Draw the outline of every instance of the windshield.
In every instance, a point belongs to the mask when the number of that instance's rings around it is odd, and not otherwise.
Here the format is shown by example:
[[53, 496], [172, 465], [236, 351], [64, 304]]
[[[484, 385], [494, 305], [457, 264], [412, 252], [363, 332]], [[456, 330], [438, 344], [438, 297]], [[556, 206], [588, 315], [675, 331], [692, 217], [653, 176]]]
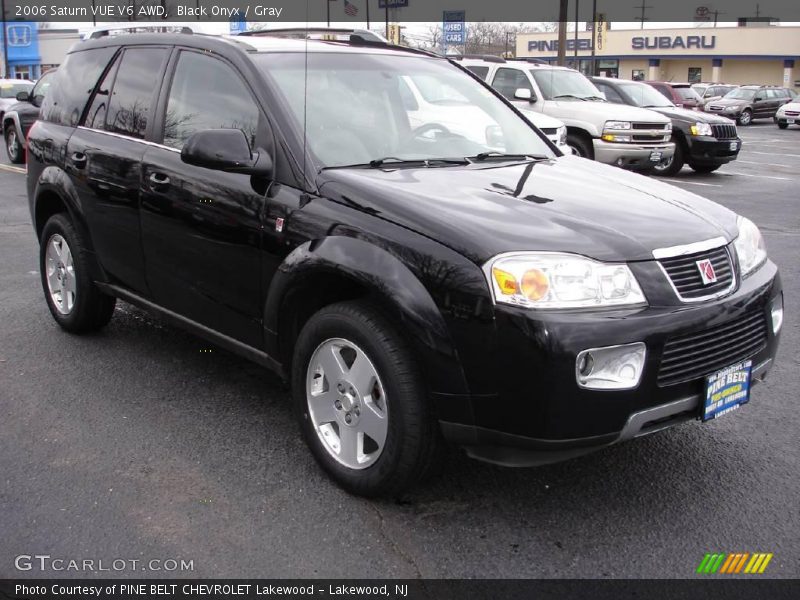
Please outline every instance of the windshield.
[[689, 87], [673, 87], [682, 100], [698, 101], [702, 100], [701, 96], [693, 89]]
[[563, 100], [602, 99], [600, 92], [586, 77], [577, 71], [556, 69], [531, 70], [531, 72], [545, 100]]
[[752, 100], [755, 95], [756, 90], [750, 89], [739, 88], [731, 91], [726, 94], [723, 98], [732, 99], [737, 99]]
[[4, 83], [0, 84], [0, 98], [15, 98], [18, 93], [23, 91], [28, 92], [33, 88], [33, 84], [29, 82], [21, 82], [19, 83]]
[[703, 96], [705, 95], [706, 91], [709, 87], [708, 85], [700, 84], [693, 84], [691, 87], [699, 94], [697, 95]]
[[618, 82], [617, 85], [635, 106], [642, 107], [671, 107], [675, 105], [654, 88], [647, 84], [632, 82], [626, 83]]
[[428, 161], [462, 159], [488, 153], [543, 156], [554, 157], [553, 151], [529, 124], [479, 82], [445, 60], [408, 56], [343, 53], [312, 53], [282, 53], [278, 61], [273, 53], [257, 55], [256, 61], [282, 96], [299, 129], [306, 123], [307, 144], [325, 168], [368, 164], [374, 161]]

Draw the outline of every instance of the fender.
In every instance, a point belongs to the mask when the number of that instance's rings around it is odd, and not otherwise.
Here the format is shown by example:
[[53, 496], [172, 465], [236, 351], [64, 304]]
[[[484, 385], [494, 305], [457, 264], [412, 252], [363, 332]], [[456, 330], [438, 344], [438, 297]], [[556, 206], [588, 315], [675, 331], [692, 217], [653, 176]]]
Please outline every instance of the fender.
[[16, 132], [19, 140], [24, 141], [25, 137], [22, 129], [18, 114], [16, 111], [6, 111], [3, 116], [3, 133], [5, 136], [5, 131], [7, 127], [12, 126], [16, 129]]
[[428, 291], [407, 266], [387, 251], [363, 240], [341, 236], [333, 236], [303, 244], [288, 255], [274, 276], [268, 290], [264, 318], [266, 351], [273, 356], [279, 356], [278, 325], [285, 301], [290, 298], [292, 289], [303, 284], [312, 273], [322, 271], [345, 276], [362, 284], [380, 297], [383, 307], [389, 310], [395, 322], [400, 325], [421, 357], [421, 362], [431, 393], [464, 396], [468, 395], [466, 379], [448, 328], [440, 311]]

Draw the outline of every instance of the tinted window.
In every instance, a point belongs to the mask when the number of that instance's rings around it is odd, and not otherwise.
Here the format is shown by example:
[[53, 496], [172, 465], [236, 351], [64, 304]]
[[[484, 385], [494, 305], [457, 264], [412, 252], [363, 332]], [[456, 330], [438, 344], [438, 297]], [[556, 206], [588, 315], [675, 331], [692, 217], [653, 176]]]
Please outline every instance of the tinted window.
[[526, 89], [534, 92], [524, 72], [516, 69], [506, 68], [499, 68], [496, 73], [492, 85], [499, 93], [509, 99], [514, 99], [514, 95], [517, 89]]
[[620, 104], [625, 104], [625, 102], [621, 95], [616, 91], [613, 87], [603, 83], [594, 81], [595, 85], [597, 86], [599, 90], [605, 94], [606, 98], [609, 102]]
[[55, 74], [50, 93], [46, 95], [42, 106], [41, 119], [55, 123], [73, 126], [77, 125], [87, 102], [100, 76], [114, 52], [115, 48], [98, 48], [69, 54], [60, 68]]
[[669, 99], [671, 101], [673, 97], [670, 88], [669, 90], [666, 86], [658, 85], [653, 85], [653, 87], [665, 97]]
[[84, 123], [86, 127], [103, 130], [105, 129], [105, 120], [112, 87], [122, 57], [121, 53], [116, 59], [113, 66], [109, 69], [96, 91], [93, 99], [87, 111]]
[[466, 66], [466, 68], [478, 76], [485, 81], [489, 71], [489, 66]]
[[36, 104], [40, 105], [47, 93], [55, 77], [56, 72], [52, 71], [45, 74], [37, 81], [30, 94]]
[[188, 138], [197, 131], [209, 129], [241, 129], [246, 135], [251, 146], [255, 148], [255, 136], [258, 124], [259, 112], [252, 95], [239, 76], [225, 63], [217, 59], [193, 52], [181, 52], [170, 90], [164, 127], [164, 144], [176, 148], [181, 148]]
[[33, 84], [28, 82], [20, 83], [6, 83], [0, 84], [0, 98], [15, 98], [20, 91], [29, 92], [33, 88]]
[[154, 95], [158, 88], [162, 65], [167, 56], [167, 50], [159, 48], [136, 48], [126, 50], [123, 56], [115, 78], [106, 116], [105, 130], [137, 138], [144, 138], [148, 122], [151, 114]]
[[776, 90], [770, 89], [763, 89], [758, 92], [757, 97], [766, 100], [776, 99], [778, 96]]
[[680, 98], [684, 100], [697, 101], [701, 99], [696, 91], [689, 87], [676, 87], [672, 89], [674, 89], [677, 93]]

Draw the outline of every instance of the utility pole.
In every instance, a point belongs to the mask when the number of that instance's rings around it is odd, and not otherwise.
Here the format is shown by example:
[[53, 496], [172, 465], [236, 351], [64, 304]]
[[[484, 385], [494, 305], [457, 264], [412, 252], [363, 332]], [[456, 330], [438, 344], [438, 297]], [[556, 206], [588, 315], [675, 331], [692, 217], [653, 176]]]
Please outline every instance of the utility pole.
[[653, 7], [645, 4], [645, 0], [642, 0], [642, 4], [633, 8], [641, 8], [641, 15], [639, 19], [640, 21], [640, 29], [643, 29], [644, 23], [646, 20], [650, 20], [646, 16], [646, 9]]
[[597, 73], [596, 68], [596, 39], [597, 17], [597, 0], [593, 0], [592, 13], [592, 36], [591, 59], [591, 72], [592, 76], [596, 76]]
[[574, 50], [575, 68], [579, 70], [578, 49], [578, 30], [579, 8], [579, 0], [575, 0], [575, 6], [574, 39]]
[[367, 30], [371, 29], [370, 28], [370, 14], [369, 10], [370, 0], [365, 0], [366, 8], [366, 14]]
[[10, 76], [9, 71], [8, 46], [7, 38], [6, 15], [6, 11], [5, 0], [0, 0], [0, 10], [2, 10], [2, 25], [3, 29], [2, 33], [3, 45], [4, 69], [4, 77], [7, 78]]
[[559, 0], [559, 20], [558, 41], [557, 64], [564, 67], [566, 46], [567, 33], [566, 29], [568, 20], [568, 0]]

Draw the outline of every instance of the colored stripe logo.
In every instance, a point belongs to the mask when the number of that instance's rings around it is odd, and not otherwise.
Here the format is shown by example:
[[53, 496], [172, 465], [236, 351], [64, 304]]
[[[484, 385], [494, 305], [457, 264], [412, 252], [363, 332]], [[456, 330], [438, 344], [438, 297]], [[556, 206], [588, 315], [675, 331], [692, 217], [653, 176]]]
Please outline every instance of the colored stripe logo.
[[697, 568], [696, 573], [701, 574], [760, 574], [764, 573], [773, 556], [773, 553], [746, 553], [706, 553], [700, 564]]

